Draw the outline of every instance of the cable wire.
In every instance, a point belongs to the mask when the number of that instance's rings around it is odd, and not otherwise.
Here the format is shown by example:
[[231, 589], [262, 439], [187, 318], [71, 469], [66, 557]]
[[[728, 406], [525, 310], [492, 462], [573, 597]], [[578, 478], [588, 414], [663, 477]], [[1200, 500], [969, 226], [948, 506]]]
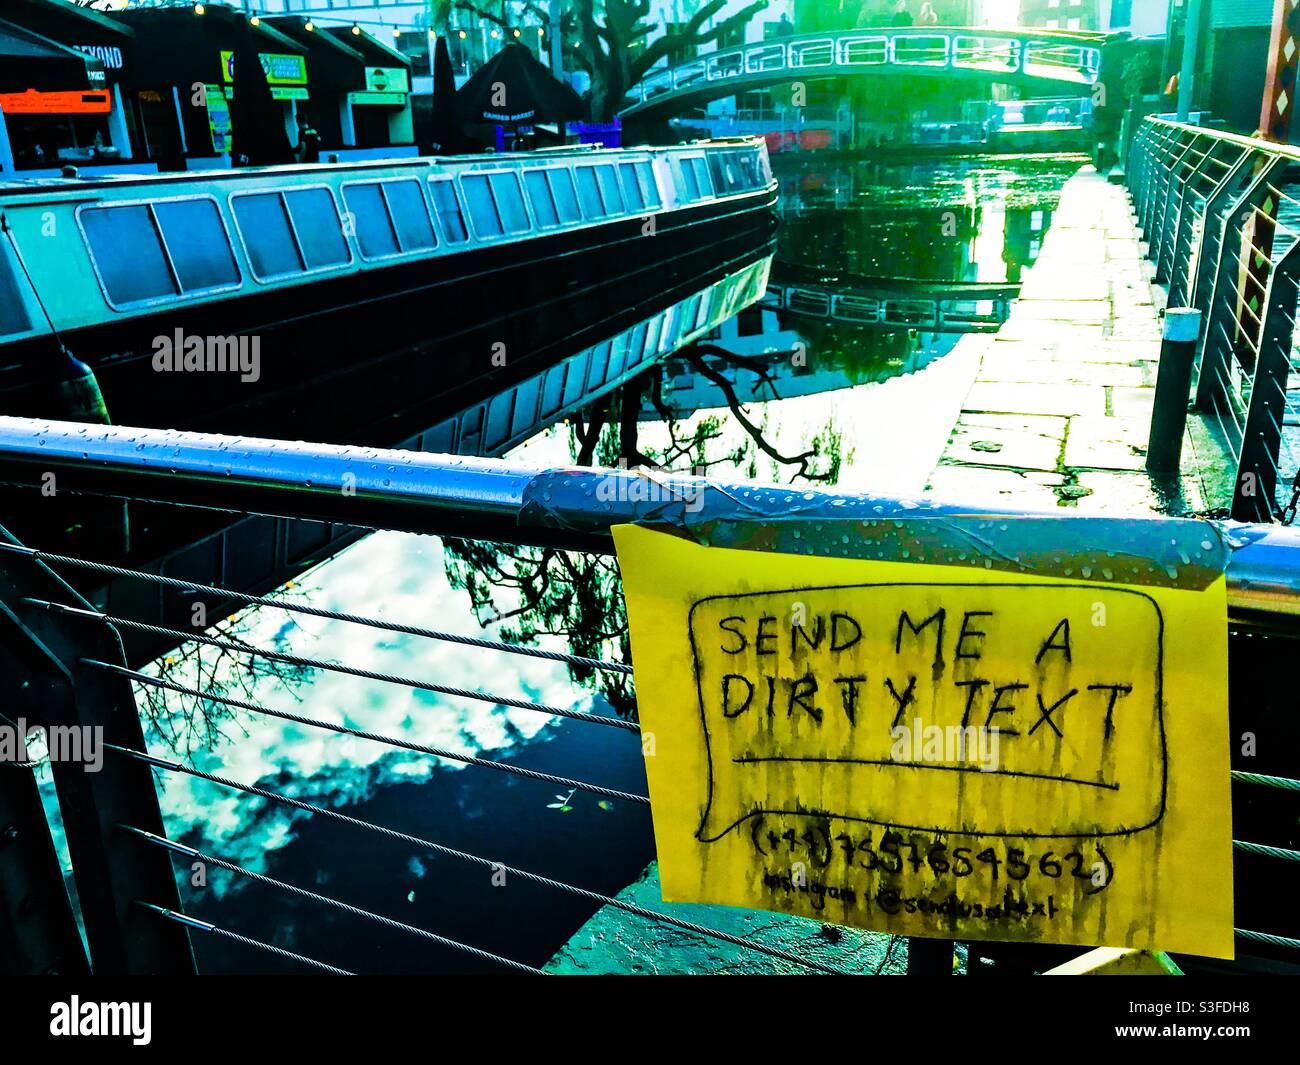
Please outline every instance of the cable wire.
[[37, 561], [72, 566], [114, 576], [134, 578], [188, 592], [213, 593], [251, 605], [265, 606], [300, 614], [361, 625], [388, 631], [571, 664], [603, 671], [632, 674], [632, 667], [626, 664], [557, 652], [516, 644], [473, 637], [320, 608], [273, 598], [253, 595], [214, 586], [207, 586], [164, 576], [37, 550], [14, 544], [0, 543], [0, 549], [26, 555]]
[[255, 872], [228, 861], [135, 827], [119, 823], [118, 828], [165, 849], [224, 869], [254, 881], [322, 904], [438, 944], [511, 969], [533, 975], [547, 975], [537, 968], [465, 943], [372, 912], [324, 895]]
[[203, 931], [304, 965], [332, 975], [356, 975], [351, 972], [294, 952], [222, 928], [212, 923], [195, 918], [183, 913], [140, 900], [135, 900], [137, 905], [163, 918], [188, 928]]
[[592, 714], [468, 689], [431, 683], [417, 679], [379, 672], [237, 644], [207, 636], [148, 624], [88, 609], [71, 607], [25, 596], [21, 601], [27, 605], [65, 615], [83, 618], [129, 629], [178, 638], [183, 642], [198, 642], [230, 652], [301, 667], [322, 670], [457, 697], [466, 698], [639, 733], [639, 725], [622, 719], [597, 716]]
[[250, 702], [220, 695], [157, 678], [123, 666], [82, 658], [81, 663], [89, 667], [113, 672], [139, 683], [180, 693], [265, 715], [358, 738], [480, 767], [487, 768], [631, 803], [649, 805], [649, 797], [454, 751], [413, 742], [266, 707]]
[[136, 751], [105, 742], [105, 749], [159, 768], [182, 773], [271, 801], [344, 823], [418, 848], [461, 860], [618, 909], [640, 917], [724, 942], [831, 975], [844, 975], [842, 971], [808, 958], [684, 920], [625, 901], [444, 845], [353, 817], [340, 811], [314, 805], [307, 802]]

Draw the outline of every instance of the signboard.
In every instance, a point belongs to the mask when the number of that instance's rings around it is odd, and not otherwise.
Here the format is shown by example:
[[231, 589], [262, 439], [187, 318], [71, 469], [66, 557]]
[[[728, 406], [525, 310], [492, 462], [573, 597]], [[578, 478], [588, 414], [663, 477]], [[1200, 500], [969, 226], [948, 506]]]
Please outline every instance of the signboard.
[[367, 92], [396, 93], [406, 94], [410, 91], [408, 71], [404, 68], [391, 68], [373, 67], [366, 70]]
[[1232, 957], [1233, 941], [1226, 667], [1226, 591], [1222, 572], [1205, 589], [1136, 585], [927, 564], [809, 557], [707, 547], [667, 534], [625, 525], [614, 530], [624, 583], [664, 899], [769, 909], [902, 935], [1144, 948]]
[[353, 105], [359, 105], [404, 106], [408, 100], [407, 94], [396, 92], [368, 92], [349, 92], [348, 97], [348, 102]]
[[20, 93], [0, 94], [0, 112], [8, 114], [108, 114], [111, 110], [111, 103], [108, 92], [101, 90], [66, 92], [40, 92], [33, 89]]
[[231, 139], [232, 127], [227, 98], [216, 85], [205, 85], [208, 120], [213, 150], [220, 155], [231, 151]]
[[[305, 56], [300, 55], [269, 53], [258, 53], [269, 86], [305, 86], [308, 82]], [[220, 53], [223, 82], [231, 85], [234, 80], [234, 52], [224, 50]]]

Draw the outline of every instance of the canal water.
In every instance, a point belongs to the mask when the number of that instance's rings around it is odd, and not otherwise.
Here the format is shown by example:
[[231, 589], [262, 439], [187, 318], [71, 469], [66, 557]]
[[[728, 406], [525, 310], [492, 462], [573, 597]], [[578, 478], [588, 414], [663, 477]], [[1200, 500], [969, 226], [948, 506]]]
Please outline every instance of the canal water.
[[[156, 691], [149, 697], [149, 744], [154, 753], [499, 863], [481, 866], [172, 772], [158, 775], [170, 836], [212, 855], [380, 914], [536, 965], [544, 964], [597, 905], [503, 871], [509, 865], [610, 895], [634, 881], [654, 855], [648, 808], [299, 724]], [[606, 426], [593, 457], [601, 463], [637, 456], [730, 478], [811, 481], [903, 495], [923, 491], [976, 367], [959, 334], [875, 329], [757, 306], [742, 311], [695, 353], [679, 353], [620, 401], [640, 407], [635, 441]], [[1081, 164], [1077, 157], [980, 158], [899, 166], [806, 157], [778, 160], [783, 221], [773, 273], [789, 268], [832, 287], [851, 278], [1015, 282], [1036, 256], [1063, 183]], [[626, 660], [621, 603], [612, 559], [563, 559], [557, 553], [378, 532], [287, 586], [281, 594], [312, 606], [473, 635], [523, 639], [542, 647]], [[646, 791], [639, 739], [629, 731], [325, 672], [287, 670], [189, 645], [151, 667], [171, 679], [306, 717], [630, 791]], [[607, 717], [632, 713], [629, 685], [620, 676], [575, 677], [565, 665], [256, 608], [224, 623], [248, 644]], [[347, 969], [385, 973], [485, 971], [490, 964], [201, 864], [176, 861], [185, 909], [201, 919]], [[294, 968], [278, 958], [196, 932], [199, 965], [206, 971], [277, 972]], [[549, 427], [507, 457], [537, 467], [575, 461], [577, 425]]]

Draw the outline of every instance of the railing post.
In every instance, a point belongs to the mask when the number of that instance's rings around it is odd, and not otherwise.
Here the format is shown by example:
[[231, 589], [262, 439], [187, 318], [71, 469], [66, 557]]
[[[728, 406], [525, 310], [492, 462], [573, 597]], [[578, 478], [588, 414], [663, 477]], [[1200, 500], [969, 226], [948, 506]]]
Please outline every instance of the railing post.
[[1154, 232], [1148, 236], [1149, 256], [1155, 261], [1155, 275], [1158, 282], [1168, 281], [1170, 265], [1165, 250], [1168, 244], [1168, 235], [1172, 225], [1171, 215], [1173, 202], [1176, 195], [1180, 210], [1186, 195], [1186, 182], [1180, 179], [1180, 171], [1187, 156], [1192, 152], [1196, 139], [1192, 136], [1175, 156], [1165, 171], [1162, 196], [1154, 223]]
[[1164, 328], [1147, 450], [1146, 469], [1153, 474], [1175, 474], [1179, 472], [1192, 374], [1202, 313], [1193, 309], [1180, 308], [1167, 310], [1164, 321]]
[[1264, 304], [1265, 312], [1259, 333], [1260, 341], [1244, 430], [1231, 514], [1233, 520], [1263, 522], [1273, 521], [1277, 510], [1276, 497], [1279, 458], [1286, 403], [1286, 385], [1290, 369], [1290, 356], [1300, 274], [1300, 244], [1298, 240], [1270, 272]]
[[1184, 303], [1208, 313], [1208, 302], [1212, 292], [1215, 266], [1217, 262], [1217, 251], [1212, 255], [1208, 253], [1213, 239], [1217, 248], [1224, 234], [1223, 224], [1212, 229], [1215, 219], [1226, 219], [1233, 209], [1233, 197], [1237, 195], [1245, 170], [1254, 164], [1253, 153], [1243, 149], [1241, 155], [1229, 168], [1220, 182], [1206, 199], [1201, 230], [1193, 254], [1195, 269]]
[[[1205, 174], [1209, 166], [1216, 161], [1216, 154], [1219, 149], [1219, 142], [1210, 140], [1203, 155], [1187, 178], [1179, 203], [1178, 211], [1171, 233], [1169, 248], [1169, 305], [1181, 307], [1188, 306], [1188, 298], [1191, 286], [1192, 250], [1190, 239], [1186, 261], [1187, 269], [1180, 280], [1178, 270], [1181, 250], [1185, 236], [1191, 227], [1194, 210], [1188, 203], [1196, 196], [1195, 185]], [[1208, 196], [1204, 202], [1208, 207]]]
[[[178, 925], [159, 921], [135, 903], [137, 899], [179, 910], [177, 885], [168, 855], [141, 849], [116, 828], [119, 822], [163, 835], [162, 819], [151, 770], [141, 762], [110, 753], [107, 744], [143, 751], [144, 739], [130, 684], [124, 678], [82, 666], [83, 658], [126, 664], [117, 631], [97, 623], [70, 621], [24, 603], [30, 598], [84, 608], [91, 605], [43, 563], [0, 549], [0, 695], [6, 705], [26, 708], [32, 723], [79, 737], [84, 755], [97, 750], [99, 765], [57, 758], [50, 761], [94, 974], [193, 973], [194, 963], [188, 938]], [[17, 542], [1, 527], [0, 544]]]
[[[1223, 393], [1222, 385], [1233, 355], [1232, 344], [1236, 320], [1235, 300], [1240, 280], [1241, 233], [1254, 206], [1262, 202], [1273, 176], [1286, 165], [1286, 159], [1277, 158], [1260, 167], [1249, 184], [1224, 215], [1214, 264], [1213, 283], [1206, 302], [1200, 372], [1194, 410], [1207, 413], [1214, 409], [1218, 398], [1228, 399]], [[1237, 239], [1231, 240], [1235, 228]]]
[[[0, 974], [81, 976], [90, 973], [52, 840], [33, 771], [11, 762], [0, 764]], [[14, 728], [25, 717], [13, 700], [7, 704], [4, 722]]]

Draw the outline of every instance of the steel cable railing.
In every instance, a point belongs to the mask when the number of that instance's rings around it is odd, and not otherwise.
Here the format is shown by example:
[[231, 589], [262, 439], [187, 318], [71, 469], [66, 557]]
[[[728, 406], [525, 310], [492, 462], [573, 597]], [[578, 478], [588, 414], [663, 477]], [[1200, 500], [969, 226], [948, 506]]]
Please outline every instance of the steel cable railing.
[[595, 795], [641, 805], [649, 805], [649, 797], [475, 756], [357, 729], [351, 727], [270, 708], [254, 703], [195, 688], [154, 677], [139, 671], [91, 659], [82, 659], [80, 663], [91, 668], [108, 671], [127, 678], [137, 683], [284, 720], [394, 747], [492, 770], [583, 791]]
[[0, 551], [8, 551], [50, 564], [70, 566], [106, 575], [131, 578], [194, 594], [209, 593], [222, 600], [228, 599], [249, 606], [263, 606], [314, 617], [371, 627], [390, 632], [569, 664], [600, 671], [631, 674], [632, 667], [624, 663], [573, 655], [519, 644], [495, 641], [348, 613], [328, 610], [289, 600], [253, 595], [215, 586], [197, 584], [157, 574], [41, 551], [16, 544], [0, 543]]
[[773, 957], [802, 967], [829, 974], [841, 975], [842, 971], [809, 958], [682, 919], [574, 885], [351, 816], [342, 812], [227, 778], [141, 752], [106, 743], [106, 750], [170, 772], [177, 772], [332, 820], [437, 854], [502, 872], [510, 876], [615, 908], [642, 918]]
[[256, 872], [224, 859], [132, 826], [118, 824], [120, 830], [174, 853], [226, 870], [254, 882], [298, 897], [307, 899], [383, 926], [512, 970], [532, 975], [547, 975], [535, 967], [391, 918], [370, 911], [321, 894]]
[[27, 605], [66, 616], [90, 620], [109, 625], [174, 638], [181, 642], [194, 641], [225, 651], [292, 666], [327, 671], [449, 696], [476, 700], [638, 733], [640, 725], [618, 718], [610, 718], [496, 694], [451, 686], [294, 655], [263, 648], [244, 646], [201, 634], [153, 625], [89, 609], [70, 607], [44, 600], [27, 598], [22, 601]]
[[352, 972], [256, 939], [242, 935], [184, 913], [141, 900], [135, 900], [137, 906], [163, 919], [177, 924], [188, 930], [198, 930], [288, 960], [293, 961], [312, 969], [332, 975], [357, 975]]

